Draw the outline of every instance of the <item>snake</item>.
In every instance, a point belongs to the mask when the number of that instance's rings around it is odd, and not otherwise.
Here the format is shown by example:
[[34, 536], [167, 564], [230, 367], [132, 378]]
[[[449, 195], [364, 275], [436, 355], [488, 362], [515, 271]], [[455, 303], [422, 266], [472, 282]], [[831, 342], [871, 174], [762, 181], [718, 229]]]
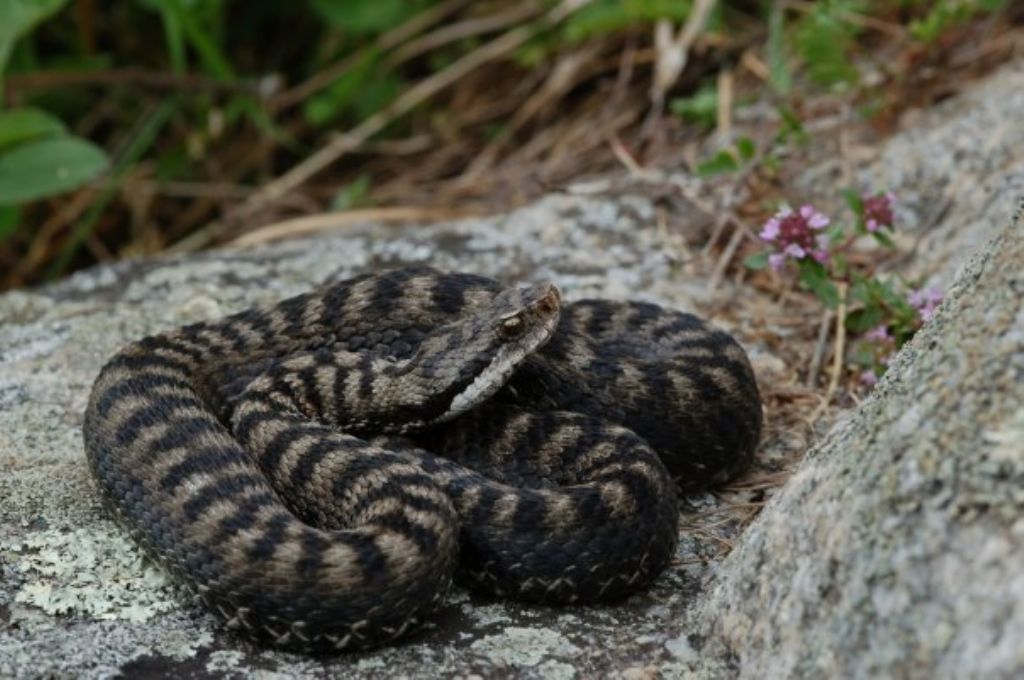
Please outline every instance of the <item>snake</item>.
[[143, 338], [123, 347], [99, 370], [84, 414], [83, 437], [88, 466], [104, 504], [140, 547], [228, 627], [262, 645], [316, 653], [366, 649], [389, 643], [416, 629], [443, 605], [454, 582], [482, 594], [553, 606], [612, 602], [648, 587], [670, 564], [678, 544], [679, 494], [709, 488], [740, 473], [752, 461], [762, 427], [762, 405], [748, 356], [732, 336], [694, 315], [644, 302], [585, 299], [567, 303], [553, 282], [510, 285], [473, 274], [406, 266], [337, 280], [283, 301]]

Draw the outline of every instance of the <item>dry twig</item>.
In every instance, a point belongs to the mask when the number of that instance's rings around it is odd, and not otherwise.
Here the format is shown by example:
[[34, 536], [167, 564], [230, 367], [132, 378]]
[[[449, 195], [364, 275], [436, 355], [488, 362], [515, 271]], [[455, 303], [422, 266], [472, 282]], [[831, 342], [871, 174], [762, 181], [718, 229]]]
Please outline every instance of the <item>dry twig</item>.
[[646, 126], [648, 134], [652, 131], [653, 122], [661, 113], [664, 107], [666, 93], [675, 84], [685, 68], [690, 50], [694, 42], [703, 30], [714, 6], [716, 0], [695, 0], [687, 17], [686, 23], [674, 37], [672, 23], [667, 20], [660, 20], [655, 24], [654, 41], [657, 56], [651, 90], [651, 112]]
[[727, 219], [734, 225], [734, 232], [715, 265], [706, 287], [705, 294], [710, 298], [720, 283], [729, 264], [732, 260], [743, 238], [751, 233], [749, 227], [730, 212]]
[[813, 424], [829, 406], [836, 390], [843, 370], [845, 359], [845, 351], [846, 331], [845, 333], [847, 283], [841, 281], [838, 285], [839, 291], [839, 303], [836, 314], [835, 342], [832, 366], [828, 385], [822, 401], [809, 417], [808, 422]]
[[321, 149], [267, 185], [230, 213], [229, 219], [250, 216], [281, 198], [382, 130], [387, 125], [482, 65], [507, 54], [521, 45], [543, 28], [560, 22], [591, 0], [564, 0], [535, 25], [516, 27], [406, 90], [389, 105], [367, 118], [347, 134], [338, 135]]
[[[291, 89], [282, 92], [271, 100], [270, 106], [274, 111], [289, 108], [305, 101], [310, 97], [331, 84], [350, 70], [367, 55], [361, 51], [355, 53], [326, 69], [317, 73]], [[373, 49], [382, 52], [392, 49], [469, 4], [469, 0], [447, 0], [427, 9], [396, 28], [383, 34], [375, 41]]]
[[429, 222], [455, 219], [471, 216], [472, 212], [437, 208], [402, 207], [358, 209], [340, 212], [310, 215], [274, 223], [246, 233], [231, 241], [226, 245], [237, 247], [248, 247], [282, 239], [299, 237], [348, 227], [358, 224], [383, 223]]
[[804, 384], [809, 388], [815, 387], [817, 380], [824, 358], [824, 354], [827, 342], [829, 328], [831, 323], [832, 311], [826, 308], [822, 312], [816, 340], [809, 365], [807, 371]]
[[397, 48], [385, 61], [386, 66], [394, 67], [421, 55], [456, 41], [501, 30], [533, 18], [541, 11], [541, 7], [533, 2], [522, 2], [511, 6], [508, 10], [444, 25]]

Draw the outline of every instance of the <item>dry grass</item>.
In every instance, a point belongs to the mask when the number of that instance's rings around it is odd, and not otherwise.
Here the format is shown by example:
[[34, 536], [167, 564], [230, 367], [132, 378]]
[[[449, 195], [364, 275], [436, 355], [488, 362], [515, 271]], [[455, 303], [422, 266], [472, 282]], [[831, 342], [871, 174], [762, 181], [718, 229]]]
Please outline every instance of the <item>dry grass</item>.
[[[216, 100], [241, 90], [256, 92], [283, 138], [249, 127], [196, 131], [173, 115], [162, 131], [166, 144], [192, 145], [204, 176], [185, 182], [159, 182], [153, 162], [139, 161], [123, 176], [35, 206], [30, 216], [39, 226], [25, 239], [0, 244], [0, 289], [37, 283], [67, 263], [75, 267], [126, 256], [189, 251], [234, 241], [253, 242], [246, 234], [257, 230], [285, 238], [291, 227], [308, 234], [310, 221], [287, 221], [324, 211], [339, 190], [364, 175], [372, 177], [371, 205], [411, 217], [504, 211], [579, 178], [626, 167], [636, 175], [658, 167], [690, 172], [719, 145], [774, 121], [734, 121], [734, 103], [747, 101], [749, 110], [770, 110], [762, 24], [739, 26], [728, 35], [699, 33], [706, 15], [695, 11], [687, 25], [618, 32], [564, 48], [554, 59], [526, 70], [507, 59], [514, 49], [585, 4], [585, 0], [566, 0], [544, 13], [539, 2], [479, 10], [463, 0], [449, 0], [378, 38], [376, 46], [392, 64], [408, 63], [453, 40], [476, 39], [480, 45], [446, 67], [413, 83], [390, 105], [324, 143], [299, 112], [301, 105], [353, 65], [346, 59], [299, 83], [225, 83], [201, 76], [168, 74], [141, 69], [13, 75], [4, 84], [5, 101], [13, 105], [36, 90], [55, 87], [94, 88], [111, 92], [83, 116], [75, 132], [92, 137], [123, 125], [115, 93], [143, 99], [155, 117], [168, 93], [197, 90]], [[1022, 31], [1005, 18], [976, 21], [955, 32], [936, 48], [922, 49], [896, 24], [869, 17], [852, 17], [865, 23], [864, 46], [890, 65], [872, 86], [844, 96], [822, 95], [795, 97], [794, 110], [817, 135], [850, 135], [850, 108], [870, 102], [875, 111], [863, 126], [880, 135], [894, 128], [902, 111], [947, 97], [966, 81], [1019, 53]], [[726, 214], [702, 249], [718, 252], [718, 264], [708, 273], [711, 290], [730, 272], [752, 225], [785, 181], [785, 172], [770, 177], [751, 172], [728, 181], [744, 187], [743, 198], [725, 203]], [[709, 135], [663, 110], [666, 98], [689, 92], [709, 78], [719, 83], [718, 127]], [[109, 201], [87, 231], [80, 225], [105, 192]], [[378, 135], [400, 118], [408, 134], [400, 138]], [[667, 202], [694, 199], [669, 185]], [[294, 155], [302, 145], [316, 144], [310, 155]], [[710, 210], [721, 211], [724, 205], [700, 197]], [[116, 136], [105, 145], [114, 149], [127, 140]]]

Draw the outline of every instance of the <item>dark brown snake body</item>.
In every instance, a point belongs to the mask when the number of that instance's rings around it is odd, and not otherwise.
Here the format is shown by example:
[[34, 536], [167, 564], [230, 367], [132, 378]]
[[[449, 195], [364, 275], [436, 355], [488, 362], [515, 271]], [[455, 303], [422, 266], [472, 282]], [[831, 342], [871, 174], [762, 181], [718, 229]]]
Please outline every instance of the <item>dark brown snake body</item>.
[[84, 439], [91, 470], [107, 503], [149, 553], [193, 588], [230, 625], [278, 646], [306, 650], [359, 649], [394, 640], [423, 620], [443, 600], [453, 575], [470, 587], [523, 600], [548, 603], [595, 602], [621, 597], [647, 585], [665, 569], [677, 544], [676, 484], [693, 491], [729, 477], [748, 464], [760, 435], [762, 406], [746, 354], [729, 335], [692, 316], [648, 304], [587, 300], [564, 306], [552, 284], [506, 289], [488, 278], [423, 269], [401, 269], [342, 281], [276, 304], [140, 340], [119, 351], [99, 373], [85, 414]]

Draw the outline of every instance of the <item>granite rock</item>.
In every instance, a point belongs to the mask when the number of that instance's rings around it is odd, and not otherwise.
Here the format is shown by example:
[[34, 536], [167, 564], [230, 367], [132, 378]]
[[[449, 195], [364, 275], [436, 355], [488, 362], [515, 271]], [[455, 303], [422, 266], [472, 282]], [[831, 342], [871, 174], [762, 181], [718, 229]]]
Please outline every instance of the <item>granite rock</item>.
[[1024, 672], [1024, 419], [1024, 233], [1019, 216], [965, 266], [937, 315], [904, 347], [869, 398], [832, 429], [744, 534], [735, 551], [718, 566], [712, 584], [688, 615], [693, 634], [706, 641], [701, 657], [727, 662], [743, 677], [787, 677], [1012, 678]]

